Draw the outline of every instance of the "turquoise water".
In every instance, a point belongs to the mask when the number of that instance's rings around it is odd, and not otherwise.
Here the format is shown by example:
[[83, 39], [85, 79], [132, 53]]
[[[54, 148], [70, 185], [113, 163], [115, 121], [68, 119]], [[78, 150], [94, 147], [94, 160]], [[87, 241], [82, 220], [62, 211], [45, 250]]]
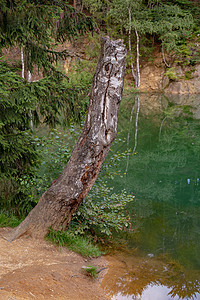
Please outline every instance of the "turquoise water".
[[[151, 265], [153, 260], [163, 264], [160, 273], [144, 286], [139, 294], [133, 291], [124, 294], [121, 286], [112, 293], [112, 299], [176, 299], [200, 299], [200, 163], [200, 96], [182, 96], [143, 95], [137, 96], [125, 95], [119, 115], [118, 137], [113, 148], [114, 153], [127, 151], [126, 158], [120, 161], [118, 168], [123, 176], [117, 176], [110, 184], [114, 185], [115, 190], [119, 191], [125, 188], [130, 193], [135, 194], [135, 202], [130, 205], [128, 209], [132, 220], [132, 231], [127, 233], [126, 237], [129, 249], [134, 251], [134, 255], [136, 255]], [[127, 258], [127, 262], [131, 265], [131, 253]], [[172, 282], [176, 283], [175, 293], [171, 292], [174, 288]], [[166, 267], [171, 273], [165, 276]], [[129, 275], [118, 275], [118, 279]], [[129, 277], [129, 284], [135, 279]], [[153, 270], [148, 271], [153, 274]]]

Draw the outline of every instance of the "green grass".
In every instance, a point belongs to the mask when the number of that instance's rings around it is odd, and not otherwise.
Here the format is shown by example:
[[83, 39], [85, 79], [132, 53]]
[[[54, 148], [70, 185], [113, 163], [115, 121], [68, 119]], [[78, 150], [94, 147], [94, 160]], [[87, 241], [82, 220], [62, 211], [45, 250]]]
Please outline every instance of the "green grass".
[[12, 213], [4, 211], [1, 211], [0, 214], [0, 227], [15, 227], [19, 225], [21, 223], [22, 219], [21, 220], [19, 219]]
[[86, 273], [87, 275], [93, 278], [96, 278], [98, 274], [97, 269], [97, 267], [92, 265], [87, 265], [89, 266], [83, 267], [82, 268]]
[[101, 255], [102, 254], [100, 250], [97, 245], [93, 245], [90, 239], [88, 238], [73, 234], [73, 232], [69, 231], [62, 232], [58, 231], [50, 230], [49, 235], [48, 233], [47, 239], [49, 240], [60, 247], [64, 246], [73, 251], [82, 255], [82, 256], [89, 257], [97, 257]]

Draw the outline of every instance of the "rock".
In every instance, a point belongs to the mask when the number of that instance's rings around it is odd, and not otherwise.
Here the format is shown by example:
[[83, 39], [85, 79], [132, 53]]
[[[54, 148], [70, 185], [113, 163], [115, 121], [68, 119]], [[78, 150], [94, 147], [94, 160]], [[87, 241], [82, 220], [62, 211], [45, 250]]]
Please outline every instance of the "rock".
[[[157, 56], [153, 63], [151, 62], [146, 63], [141, 69], [141, 84], [139, 90], [142, 92], [161, 92], [173, 94], [200, 94], [200, 64], [193, 66], [187, 66], [183, 67], [175, 63], [170, 67], [173, 67], [176, 74], [177, 80], [172, 81], [165, 75], [166, 71], [166, 67], [162, 61], [162, 58], [158, 53]], [[190, 76], [192, 78], [186, 78]]]

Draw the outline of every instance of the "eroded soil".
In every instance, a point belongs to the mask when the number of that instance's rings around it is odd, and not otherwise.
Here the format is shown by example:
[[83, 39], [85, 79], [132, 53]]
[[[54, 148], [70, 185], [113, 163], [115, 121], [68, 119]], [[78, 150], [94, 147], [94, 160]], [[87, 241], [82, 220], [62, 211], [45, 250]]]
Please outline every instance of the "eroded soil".
[[0, 228], [0, 300], [44, 299], [46, 300], [53, 299], [59, 300], [66, 299], [95, 299], [108, 299], [101, 288], [100, 283], [107, 270], [100, 271], [98, 279], [93, 279], [84, 274], [81, 266], [95, 265], [100, 269], [106, 267], [106, 262], [103, 257], [92, 259], [86, 259], [64, 248], [61, 250], [57, 247], [43, 240], [39, 240], [23, 237], [11, 243], [2, 238], [9, 228]]

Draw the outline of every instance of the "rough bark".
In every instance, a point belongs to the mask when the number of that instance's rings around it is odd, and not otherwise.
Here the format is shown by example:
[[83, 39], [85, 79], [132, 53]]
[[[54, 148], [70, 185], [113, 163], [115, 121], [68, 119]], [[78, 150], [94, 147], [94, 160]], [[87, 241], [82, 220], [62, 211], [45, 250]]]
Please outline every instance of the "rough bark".
[[73, 214], [78, 208], [82, 201], [90, 190], [97, 178], [103, 162], [104, 161], [112, 143], [116, 136], [117, 130], [118, 111], [121, 99], [123, 87], [126, 58], [126, 49], [121, 40], [113, 41], [108, 37], [104, 37], [102, 43], [102, 48], [96, 71], [93, 80], [93, 84], [90, 96], [90, 100], [88, 112], [82, 133], [75, 145], [70, 160], [60, 176], [51, 185], [48, 189], [42, 196], [36, 206], [21, 224], [10, 232], [5, 238], [11, 241], [22, 235], [27, 234], [36, 237], [43, 237], [47, 234], [50, 227], [56, 230], [64, 230], [69, 226]]

